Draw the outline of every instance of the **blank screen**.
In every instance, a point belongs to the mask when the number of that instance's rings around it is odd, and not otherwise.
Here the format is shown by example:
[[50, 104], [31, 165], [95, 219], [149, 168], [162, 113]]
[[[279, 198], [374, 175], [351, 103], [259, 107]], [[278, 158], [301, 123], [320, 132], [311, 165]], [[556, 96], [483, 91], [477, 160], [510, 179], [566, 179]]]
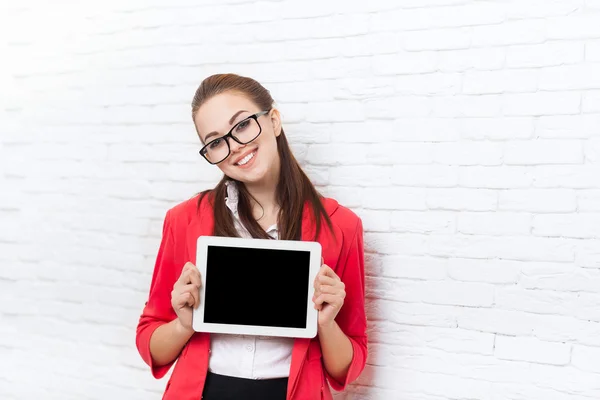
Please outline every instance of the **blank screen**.
[[208, 246], [207, 251], [206, 282], [204, 312], [204, 322], [211, 323], [297, 328], [306, 328], [310, 252], [304, 251]]

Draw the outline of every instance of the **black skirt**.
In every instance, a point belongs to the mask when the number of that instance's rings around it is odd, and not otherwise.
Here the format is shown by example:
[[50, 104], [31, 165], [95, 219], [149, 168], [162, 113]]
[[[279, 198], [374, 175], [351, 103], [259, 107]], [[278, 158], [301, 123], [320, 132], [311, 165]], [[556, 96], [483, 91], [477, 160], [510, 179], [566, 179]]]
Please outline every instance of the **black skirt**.
[[243, 399], [254, 400], [286, 400], [288, 378], [266, 379], [262, 380], [248, 379], [215, 374], [208, 371], [202, 397], [203, 400], [238, 400]]

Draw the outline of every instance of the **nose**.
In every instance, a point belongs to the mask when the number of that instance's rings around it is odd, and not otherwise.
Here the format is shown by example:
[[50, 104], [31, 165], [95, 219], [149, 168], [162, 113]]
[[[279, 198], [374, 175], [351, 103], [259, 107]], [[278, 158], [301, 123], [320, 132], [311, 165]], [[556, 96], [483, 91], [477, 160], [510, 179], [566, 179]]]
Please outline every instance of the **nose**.
[[245, 147], [245, 145], [239, 144], [237, 141], [230, 137], [227, 138], [230, 149], [230, 152], [234, 153], [238, 151], [241, 148]]

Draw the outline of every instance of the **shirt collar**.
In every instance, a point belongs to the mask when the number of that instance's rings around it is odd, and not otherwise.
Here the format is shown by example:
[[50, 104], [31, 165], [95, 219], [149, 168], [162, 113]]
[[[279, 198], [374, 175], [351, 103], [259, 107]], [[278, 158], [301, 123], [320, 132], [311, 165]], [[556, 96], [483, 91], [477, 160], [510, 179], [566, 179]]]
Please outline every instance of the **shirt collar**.
[[[225, 183], [227, 190], [227, 195], [225, 199], [226, 205], [232, 213], [235, 219], [241, 223], [238, 210], [239, 192], [236, 181], [226, 181]], [[265, 231], [269, 234], [278, 230], [277, 224], [274, 224]]]

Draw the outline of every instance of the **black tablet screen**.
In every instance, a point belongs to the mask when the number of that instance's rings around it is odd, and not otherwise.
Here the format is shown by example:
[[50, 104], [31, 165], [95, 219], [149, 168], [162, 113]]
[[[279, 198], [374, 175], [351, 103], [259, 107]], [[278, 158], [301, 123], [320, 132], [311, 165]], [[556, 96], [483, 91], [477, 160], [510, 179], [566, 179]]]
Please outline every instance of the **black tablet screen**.
[[206, 282], [204, 312], [204, 322], [209, 323], [298, 328], [306, 328], [308, 287], [313, 285], [308, 282], [309, 270], [310, 252], [306, 251], [245, 248], [213, 246], [207, 247]]

